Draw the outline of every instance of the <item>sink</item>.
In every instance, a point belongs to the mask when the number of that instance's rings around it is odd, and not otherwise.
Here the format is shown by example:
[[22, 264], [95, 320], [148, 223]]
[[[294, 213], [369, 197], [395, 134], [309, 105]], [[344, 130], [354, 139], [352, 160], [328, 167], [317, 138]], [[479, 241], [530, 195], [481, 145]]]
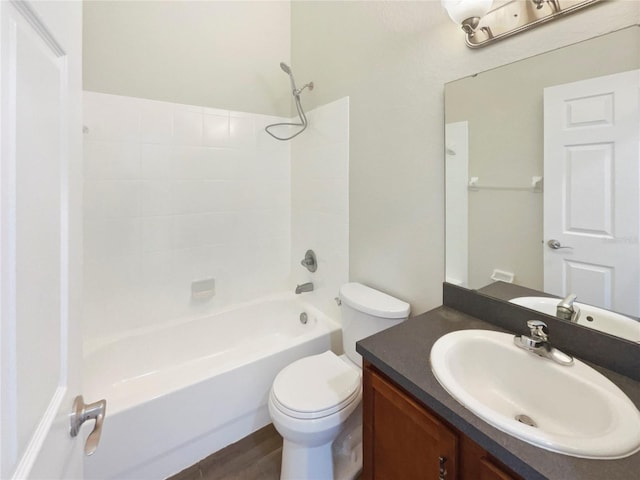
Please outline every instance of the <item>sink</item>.
[[482, 419], [502, 431], [540, 448], [575, 457], [594, 459], [617, 459], [626, 457], [640, 451], [640, 413], [628, 397], [613, 383], [594, 369], [577, 360], [570, 366], [564, 366], [514, 346], [513, 335], [485, 330], [462, 330], [445, 335], [436, 341], [431, 350], [431, 363], [434, 375], [446, 391], [465, 407]]
[[[640, 342], [640, 322], [634, 319], [600, 308], [585, 304], [574, 302], [574, 305], [580, 309], [580, 314], [576, 323], [597, 330], [636, 342]], [[550, 297], [518, 297], [508, 301], [552, 316], [556, 316], [556, 306], [562, 299]]]

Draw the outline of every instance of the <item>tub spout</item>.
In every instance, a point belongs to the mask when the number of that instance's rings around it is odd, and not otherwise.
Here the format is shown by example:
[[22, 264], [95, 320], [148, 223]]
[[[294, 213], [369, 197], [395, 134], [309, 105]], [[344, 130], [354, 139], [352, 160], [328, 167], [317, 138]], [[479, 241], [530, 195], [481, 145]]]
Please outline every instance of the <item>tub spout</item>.
[[313, 283], [309, 282], [301, 285], [297, 285], [295, 292], [296, 294], [300, 294], [300, 293], [313, 291], [314, 287], [313, 288]]

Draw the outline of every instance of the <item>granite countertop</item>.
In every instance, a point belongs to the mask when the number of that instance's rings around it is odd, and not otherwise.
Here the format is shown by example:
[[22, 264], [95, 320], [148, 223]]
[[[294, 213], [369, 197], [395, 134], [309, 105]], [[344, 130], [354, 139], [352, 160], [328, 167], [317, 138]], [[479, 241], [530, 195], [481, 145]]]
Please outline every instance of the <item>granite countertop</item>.
[[[498, 430], [476, 416], [460, 404], [442, 388], [431, 371], [429, 356], [432, 345], [439, 337], [454, 331], [468, 329], [482, 329], [498, 331], [507, 331], [496, 326], [448, 307], [442, 306], [358, 342], [357, 351], [375, 367], [485, 449], [492, 455], [527, 480], [547, 479], [552, 480], [629, 480], [640, 472], [640, 452], [621, 460], [591, 460], [572, 457], [551, 452], [531, 445]], [[640, 382], [598, 366], [590, 364], [617, 385], [636, 405], [640, 407]]]

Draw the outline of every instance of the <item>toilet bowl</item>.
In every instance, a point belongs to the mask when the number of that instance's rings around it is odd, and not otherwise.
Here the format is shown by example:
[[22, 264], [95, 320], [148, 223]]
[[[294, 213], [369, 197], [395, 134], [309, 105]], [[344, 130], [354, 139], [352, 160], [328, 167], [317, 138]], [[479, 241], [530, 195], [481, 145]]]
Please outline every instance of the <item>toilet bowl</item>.
[[333, 467], [333, 443], [348, 419], [360, 404], [362, 395], [361, 372], [359, 368], [347, 360], [329, 351], [320, 354], [304, 358], [287, 366], [277, 375], [270, 393], [269, 410], [274, 425], [283, 438], [282, 479], [312, 479], [325, 480], [334, 478]]
[[348, 283], [339, 290], [342, 306], [343, 340], [345, 354], [339, 356], [330, 351], [300, 359], [285, 367], [275, 378], [269, 395], [268, 408], [275, 428], [283, 437], [281, 480], [309, 480], [352, 479], [356, 477], [362, 466], [361, 444], [362, 440], [362, 383], [361, 356], [355, 352], [355, 342], [406, 319], [409, 312], [408, 304], [386, 294], [357, 283]]

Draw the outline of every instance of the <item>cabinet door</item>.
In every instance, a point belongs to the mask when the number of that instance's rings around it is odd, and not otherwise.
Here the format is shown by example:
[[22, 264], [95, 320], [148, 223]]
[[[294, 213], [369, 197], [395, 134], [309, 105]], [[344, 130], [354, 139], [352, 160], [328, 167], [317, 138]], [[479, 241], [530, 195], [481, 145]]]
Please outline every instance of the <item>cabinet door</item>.
[[461, 435], [460, 438], [458, 457], [459, 461], [459, 472], [461, 480], [522, 480], [522, 478], [511, 472], [494, 459], [481, 447], [466, 436]]
[[405, 480], [422, 479], [427, 480], [456, 479], [458, 438], [455, 432], [428, 412], [405, 393], [368, 368], [364, 371], [363, 450], [363, 480]]

